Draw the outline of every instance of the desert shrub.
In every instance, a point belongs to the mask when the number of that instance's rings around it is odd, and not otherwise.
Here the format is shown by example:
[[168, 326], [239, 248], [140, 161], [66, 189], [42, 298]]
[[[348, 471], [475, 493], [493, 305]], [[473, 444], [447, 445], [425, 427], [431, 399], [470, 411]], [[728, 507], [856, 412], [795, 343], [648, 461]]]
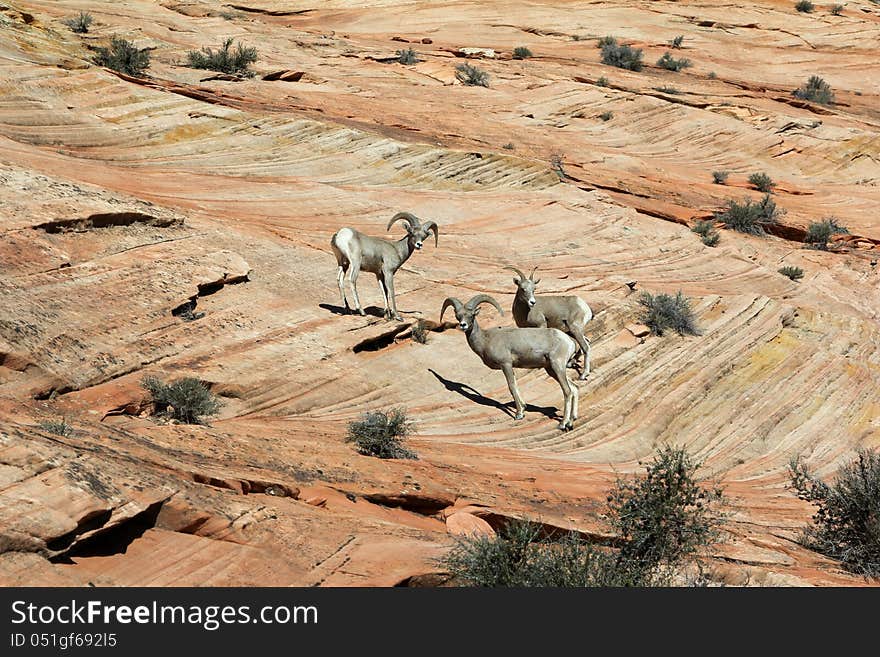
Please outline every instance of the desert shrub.
[[567, 180], [567, 175], [564, 170], [564, 166], [562, 156], [558, 154], [552, 154], [550, 157], [550, 164], [551, 168], [561, 181]]
[[739, 232], [756, 235], [765, 235], [764, 225], [776, 224], [782, 212], [776, 205], [769, 194], [765, 194], [761, 201], [756, 202], [746, 199], [741, 203], [733, 200], [728, 200], [724, 209], [715, 213], [715, 219], [724, 223], [730, 228]]
[[707, 246], [713, 247], [717, 245], [720, 240], [720, 235], [716, 229], [713, 220], [703, 220], [697, 221], [692, 230], [692, 231], [700, 236], [703, 244]]
[[358, 452], [365, 455], [386, 459], [416, 459], [417, 455], [412, 451], [404, 446], [402, 441], [412, 432], [412, 425], [403, 409], [395, 408], [388, 412], [384, 411], [376, 411], [363, 414], [360, 420], [349, 423], [346, 442], [354, 442]]
[[723, 498], [721, 490], [716, 487], [706, 488], [695, 478], [700, 463], [694, 461], [683, 448], [666, 447], [657, 451], [644, 476], [627, 479], [619, 479], [608, 497], [608, 521], [623, 542], [619, 552], [622, 560], [638, 564], [642, 569], [649, 571], [664, 566], [676, 566], [717, 540], [723, 518], [719, 511]]
[[844, 567], [852, 572], [871, 577], [880, 577], [880, 452], [862, 449], [855, 460], [841, 468], [832, 484], [827, 484], [817, 478], [797, 459], [790, 464], [792, 483], [799, 497], [817, 506], [812, 525], [804, 530], [805, 543], [814, 550], [841, 561]]
[[576, 532], [549, 533], [541, 525], [523, 520], [510, 521], [494, 536], [475, 535], [458, 537], [454, 546], [440, 561], [456, 582], [471, 586], [489, 587], [606, 587], [667, 585], [674, 568], [682, 566], [719, 537], [722, 517], [717, 508], [722, 499], [720, 490], [703, 488], [694, 478], [697, 467], [684, 450], [667, 448], [658, 452], [644, 477], [619, 479], [607, 496], [609, 522], [620, 538], [620, 547], [616, 549], [593, 546]]
[[532, 57], [533, 54], [527, 47], [521, 46], [517, 47], [513, 50], [512, 57], [515, 59], [524, 59]]
[[670, 43], [671, 47], [677, 49], [681, 48], [684, 39], [684, 35], [677, 35]]
[[610, 36], [605, 36], [598, 39], [597, 43], [597, 47], [601, 49], [607, 46], [617, 46], [617, 40], [615, 37], [608, 35]]
[[842, 15], [844, 10], [845, 6], [841, 4], [834, 4], [829, 12], [833, 15], [838, 16]]
[[673, 95], [676, 95], [680, 93], [678, 89], [670, 86], [662, 86], [660, 87], [656, 87], [655, 89], [660, 92]]
[[717, 79], [717, 75], [715, 71], [710, 71], [707, 76], [708, 78], [713, 80]]
[[798, 12], [805, 13], [811, 13], [815, 9], [815, 5], [809, 0], [800, 0], [795, 4], [795, 8]]
[[680, 335], [699, 335], [700, 331], [696, 322], [696, 318], [690, 305], [690, 300], [679, 291], [674, 295], [663, 293], [655, 295], [645, 292], [639, 297], [639, 303], [642, 307], [639, 318], [642, 323], [649, 327], [654, 335], [662, 335], [667, 330], [674, 330]]
[[795, 97], [824, 105], [830, 105], [834, 103], [834, 94], [829, 84], [820, 77], [813, 74], [802, 86], [792, 92]]
[[427, 344], [427, 334], [428, 332], [423, 321], [422, 320], [418, 320], [411, 330], [413, 340], [421, 344]]
[[657, 66], [672, 71], [679, 71], [692, 65], [691, 61], [686, 58], [675, 59], [668, 51], [657, 61]]
[[641, 49], [635, 49], [628, 45], [619, 45], [615, 41], [601, 46], [601, 63], [632, 71], [640, 71], [643, 65], [642, 61], [643, 53]]
[[421, 61], [418, 56], [418, 54], [413, 48], [408, 48], [404, 50], [396, 50], [397, 62], [406, 65], [410, 65], [415, 64]]
[[725, 184], [729, 176], [729, 172], [725, 171], [715, 171], [712, 173], [713, 179], [714, 184]]
[[157, 415], [167, 415], [179, 421], [190, 424], [202, 424], [205, 417], [217, 414], [221, 406], [221, 402], [215, 396], [199, 379], [192, 377], [183, 377], [167, 385], [155, 376], [147, 376], [142, 380], [142, 385], [150, 394]]
[[455, 545], [440, 561], [455, 582], [474, 587], [587, 587], [645, 585], [648, 579], [643, 572], [628, 568], [629, 564], [620, 563], [612, 551], [599, 549], [588, 543], [576, 532], [561, 532], [559, 536], [546, 536], [539, 525], [522, 520], [512, 520], [500, 529], [497, 536], [476, 535], [457, 537]]
[[489, 77], [487, 73], [477, 67], [466, 63], [456, 65], [456, 76], [460, 82], [468, 86], [478, 86], [489, 87]]
[[789, 278], [793, 281], [796, 281], [804, 277], [804, 272], [802, 268], [794, 266], [785, 266], [777, 270], [779, 273]]
[[847, 228], [839, 224], [835, 218], [831, 217], [809, 224], [805, 238], [805, 242], [809, 244], [814, 248], [823, 250], [827, 249], [829, 240], [835, 235], [840, 234], [846, 234], [849, 232]]
[[188, 65], [193, 68], [211, 70], [231, 75], [250, 76], [254, 75], [249, 66], [257, 61], [257, 48], [243, 46], [240, 42], [234, 49], [233, 44], [234, 39], [230, 37], [225, 40], [220, 48], [216, 52], [209, 48], [203, 48], [199, 51], [188, 51]]
[[750, 174], [747, 181], [754, 186], [758, 190], [770, 194], [775, 186], [775, 182], [764, 172], [755, 172], [757, 173]]
[[608, 78], [604, 76], [600, 76], [596, 81], [596, 85], [601, 87], [605, 87], [609, 86], [609, 82]]
[[150, 62], [150, 55], [146, 49], [139, 49], [130, 42], [122, 38], [113, 37], [109, 48], [98, 47], [95, 62], [100, 65], [131, 76], [140, 77], [149, 66]]
[[63, 437], [69, 437], [73, 435], [74, 431], [72, 425], [68, 424], [64, 418], [56, 420], [43, 421], [38, 424], [40, 428], [45, 431]]
[[515, 149], [515, 145], [511, 142], [508, 143], [503, 145], [502, 148], [506, 150], [513, 150]]
[[599, 117], [602, 121], [606, 121], [606, 122], [612, 119], [613, 117], [613, 112], [609, 111], [606, 111], [599, 115]]
[[93, 18], [90, 13], [80, 12], [79, 16], [72, 18], [66, 19], [62, 22], [75, 33], [83, 34], [88, 33], [90, 27], [93, 22]]

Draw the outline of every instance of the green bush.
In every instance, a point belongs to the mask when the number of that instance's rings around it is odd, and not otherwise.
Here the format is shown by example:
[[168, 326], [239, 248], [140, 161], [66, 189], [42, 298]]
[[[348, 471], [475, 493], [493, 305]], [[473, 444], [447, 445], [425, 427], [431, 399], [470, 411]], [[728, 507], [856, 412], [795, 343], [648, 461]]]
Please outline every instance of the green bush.
[[668, 70], [677, 72], [692, 65], [691, 61], [686, 58], [676, 59], [667, 51], [657, 62], [657, 66]]
[[795, 8], [798, 12], [805, 13], [811, 13], [815, 9], [815, 5], [809, 0], [800, 0], [795, 4]]
[[364, 455], [373, 456], [384, 459], [416, 459], [417, 455], [403, 445], [402, 440], [412, 432], [412, 425], [403, 409], [397, 408], [389, 412], [379, 411], [365, 413], [360, 420], [349, 423], [346, 442], [354, 442], [358, 452]]
[[729, 172], [725, 171], [716, 171], [712, 173], [713, 179], [714, 184], [721, 184], [721, 185], [725, 184], [729, 176]]
[[693, 478], [698, 467], [682, 449], [667, 448], [658, 452], [645, 476], [619, 480], [607, 497], [609, 522], [620, 538], [619, 549], [593, 546], [576, 532], [549, 532], [542, 525], [524, 520], [512, 520], [500, 529], [497, 536], [476, 535], [457, 537], [454, 546], [440, 561], [456, 583], [481, 587], [608, 587], [669, 585], [674, 570], [692, 561], [711, 543], [719, 538], [722, 517], [717, 508], [723, 500], [720, 490], [705, 489]]
[[849, 232], [847, 228], [839, 224], [835, 218], [831, 217], [809, 224], [805, 238], [805, 242], [809, 244], [814, 248], [822, 250], [827, 249], [829, 240], [835, 235], [840, 234], [848, 234]]
[[181, 422], [192, 424], [204, 424], [204, 417], [216, 415], [221, 406], [221, 402], [214, 395], [199, 379], [192, 377], [179, 378], [170, 384], [166, 384], [154, 376], [146, 376], [142, 382], [142, 386], [150, 393], [156, 415], [167, 415]]
[[833, 15], [838, 16], [842, 15], [845, 7], [843, 4], [834, 4], [829, 12]]
[[778, 270], [778, 274], [779, 273], [787, 277], [793, 281], [796, 281], [802, 279], [804, 275], [804, 272], [802, 268], [794, 266], [784, 266]]
[[660, 87], [656, 87], [655, 89], [660, 92], [672, 95], [676, 95], [682, 92], [674, 87], [668, 86], [662, 86]]
[[700, 464], [693, 461], [683, 448], [665, 447], [657, 452], [652, 462], [646, 468], [646, 476], [629, 479], [620, 479], [608, 497], [609, 523], [618, 533], [623, 542], [619, 552], [624, 560], [640, 564], [648, 570], [663, 566], [676, 566], [718, 539], [722, 517], [717, 509], [723, 499], [722, 491], [716, 487], [704, 488], [695, 477]]
[[127, 40], [117, 37], [112, 37], [110, 48], [97, 47], [96, 63], [121, 73], [135, 77], [141, 77], [150, 64], [150, 55], [146, 49], [139, 49]]
[[684, 35], [677, 35], [670, 43], [671, 47], [677, 49], [681, 48], [684, 39]]
[[615, 37], [608, 35], [610, 36], [605, 36], [598, 39], [597, 43], [597, 47], [601, 49], [607, 46], [617, 46], [617, 40]]
[[78, 16], [74, 18], [65, 19], [63, 22], [68, 27], [75, 33], [83, 34], [88, 33], [90, 27], [93, 22], [93, 18], [90, 13], [81, 12]]
[[188, 65], [193, 68], [210, 70], [232, 75], [251, 77], [255, 74], [249, 66], [257, 61], [257, 50], [252, 47], [246, 47], [239, 43], [233, 50], [233, 43], [234, 39], [230, 37], [225, 40], [222, 45], [216, 52], [209, 48], [204, 48], [200, 51], [189, 51], [188, 56]]
[[615, 41], [601, 46], [601, 60], [603, 64], [633, 71], [641, 71], [643, 64], [642, 60], [643, 54], [642, 49], [635, 49], [628, 45], [618, 45]]
[[418, 54], [413, 48], [408, 48], [404, 50], [397, 50], [396, 52], [398, 64], [410, 65], [415, 64], [421, 61], [418, 56]]
[[73, 435], [74, 431], [73, 427], [65, 421], [67, 420], [63, 418], [62, 419], [56, 420], [43, 421], [38, 424], [40, 428], [45, 431], [63, 437], [69, 437]]
[[666, 330], [674, 330], [680, 335], [700, 335], [695, 316], [690, 305], [690, 300], [679, 291], [675, 296], [664, 293], [655, 295], [645, 292], [639, 297], [639, 303], [642, 307], [639, 319], [644, 325], [648, 326], [655, 335], [663, 335]]
[[741, 203], [733, 200], [728, 200], [724, 209], [715, 213], [715, 220], [722, 222], [728, 227], [739, 232], [755, 235], [765, 235], [764, 226], [778, 223], [778, 219], [782, 212], [776, 205], [769, 194], [765, 194], [761, 201], [756, 202], [746, 199]]
[[456, 65], [456, 76], [459, 81], [468, 86], [478, 86], [489, 87], [489, 77], [487, 73], [477, 67], [466, 63]]
[[596, 85], [602, 87], [607, 87], [609, 86], [609, 82], [608, 78], [604, 76], [600, 76], [596, 81]]
[[599, 115], [599, 118], [603, 121], [607, 122], [613, 118], [613, 112], [609, 111], [606, 111]]
[[707, 246], [713, 247], [717, 245], [720, 240], [720, 235], [716, 229], [715, 230], [714, 220], [703, 220], [697, 221], [692, 230], [692, 231], [700, 236], [703, 244]]
[[855, 460], [841, 468], [832, 484], [827, 484], [817, 478], [797, 459], [790, 464], [792, 483], [799, 497], [817, 506], [812, 525], [803, 530], [805, 543], [814, 550], [841, 561], [846, 570], [874, 578], [880, 577], [880, 451], [861, 450]]
[[766, 173], [762, 172], [752, 173], [748, 178], [748, 182], [754, 186], [758, 190], [767, 193], [771, 193], [776, 184]]
[[512, 55], [513, 59], [524, 59], [532, 57], [534, 55], [527, 47], [521, 46], [515, 48]]
[[708, 79], [712, 79], [713, 80], [717, 79], [717, 73], [714, 71], [710, 71], [707, 76]]
[[834, 103], [835, 97], [830, 85], [819, 76], [813, 75], [799, 88], [792, 92], [795, 97], [812, 102], [825, 105], [830, 105]]

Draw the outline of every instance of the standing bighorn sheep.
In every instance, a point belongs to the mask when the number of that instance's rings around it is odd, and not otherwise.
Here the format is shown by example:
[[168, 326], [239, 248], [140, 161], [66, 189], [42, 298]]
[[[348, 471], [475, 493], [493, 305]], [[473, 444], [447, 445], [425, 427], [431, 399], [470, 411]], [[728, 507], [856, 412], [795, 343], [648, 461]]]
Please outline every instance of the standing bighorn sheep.
[[463, 305], [457, 298], [447, 297], [443, 304], [440, 317], [441, 324], [446, 309], [452, 305], [460, 327], [466, 334], [469, 346], [482, 360], [487, 367], [503, 372], [516, 405], [516, 420], [524, 418], [524, 405], [520, 396], [513, 368], [537, 369], [542, 368], [560, 384], [564, 397], [564, 407], [563, 418], [557, 428], [564, 430], [571, 429], [578, 414], [578, 389], [567, 379], [566, 366], [577, 351], [576, 343], [561, 331], [554, 328], [521, 328], [507, 327], [482, 330], [476, 320], [480, 304], [487, 303], [492, 305], [503, 315], [503, 310], [494, 298], [485, 294], [478, 294]]
[[435, 235], [435, 248], [439, 240], [437, 223], [430, 221], [422, 224], [417, 217], [407, 212], [401, 212], [394, 215], [388, 223], [387, 230], [397, 221], [404, 221], [407, 235], [398, 241], [393, 241], [381, 238], [370, 237], [352, 228], [342, 228], [333, 235], [331, 243], [338, 265], [338, 285], [346, 311], [351, 311], [344, 290], [344, 278], [347, 271], [357, 311], [362, 315], [365, 314], [359, 302], [356, 283], [360, 271], [368, 271], [376, 275], [385, 303], [384, 317], [401, 320], [396, 307], [393, 278], [394, 274], [412, 254], [415, 250], [420, 249], [431, 231]]
[[515, 323], [519, 327], [557, 328], [575, 339], [584, 355], [584, 363], [579, 380], [584, 380], [590, 371], [590, 343], [584, 334], [584, 326], [594, 317], [591, 308], [582, 300], [575, 296], [547, 296], [535, 297], [535, 287], [541, 280], [534, 280], [535, 267], [527, 278], [517, 267], [504, 267], [513, 270], [519, 277], [513, 279], [517, 289], [512, 308]]

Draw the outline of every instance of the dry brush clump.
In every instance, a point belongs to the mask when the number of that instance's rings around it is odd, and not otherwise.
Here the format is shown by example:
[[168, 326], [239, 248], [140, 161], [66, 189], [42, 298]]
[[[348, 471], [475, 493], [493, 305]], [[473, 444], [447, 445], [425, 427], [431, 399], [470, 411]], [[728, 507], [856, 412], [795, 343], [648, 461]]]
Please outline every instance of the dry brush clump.
[[93, 18], [92, 15], [86, 12], [80, 12], [78, 16], [66, 19], [62, 22], [75, 33], [82, 34], [88, 33], [90, 27], [93, 22]]
[[876, 578], [880, 577], [880, 451], [861, 450], [855, 460], [843, 466], [831, 484], [826, 483], [819, 479], [799, 460], [794, 460], [790, 465], [792, 485], [799, 497], [815, 505], [818, 509], [812, 519], [813, 524], [804, 529], [803, 540], [808, 547], [837, 560], [849, 571], [866, 576]]
[[97, 48], [96, 63], [121, 73], [135, 77], [141, 77], [150, 65], [150, 55], [146, 49], [140, 49], [125, 39], [113, 36], [109, 48], [101, 47]]
[[346, 442], [353, 442], [360, 454], [386, 459], [418, 459], [417, 454], [403, 445], [403, 440], [412, 433], [413, 427], [404, 410], [400, 408], [396, 408], [389, 411], [377, 411], [364, 413], [360, 420], [349, 423]]
[[462, 63], [455, 66], [457, 79], [463, 84], [467, 86], [478, 86], [489, 87], [489, 77], [487, 73], [481, 69], [468, 63]]
[[657, 60], [657, 66], [667, 70], [677, 72], [692, 65], [691, 61], [686, 58], [675, 59], [668, 51]]
[[808, 79], [809, 80], [791, 93], [795, 96], [800, 99], [824, 105], [830, 105], [834, 104], [835, 97], [830, 85], [819, 76], [813, 75]]
[[785, 266], [779, 269], [778, 268], [778, 273], [789, 278], [790, 280], [795, 281], [802, 279], [804, 275], [804, 272], [802, 268], [795, 266]]
[[167, 384], [154, 376], [147, 376], [142, 381], [142, 386], [150, 393], [155, 415], [166, 416], [187, 424], [203, 424], [206, 417], [217, 414], [222, 405], [216, 397], [199, 379], [192, 377], [184, 377]]
[[69, 437], [73, 435], [74, 431], [73, 427], [67, 422], [65, 418], [43, 421], [39, 423], [39, 427], [43, 430], [62, 437]]
[[757, 173], [750, 174], [747, 181], [754, 186], [759, 191], [767, 193], [771, 193], [776, 184], [770, 177], [770, 176], [763, 172], [755, 172]]
[[657, 451], [644, 476], [619, 478], [607, 497], [607, 517], [610, 526], [619, 536], [616, 548], [594, 545], [577, 532], [548, 532], [542, 524], [513, 519], [500, 529], [497, 536], [472, 535], [457, 538], [454, 546], [440, 561], [455, 583], [480, 587], [594, 587], [665, 586], [671, 583], [676, 572], [699, 561], [708, 546], [720, 538], [722, 493], [715, 487], [706, 488], [695, 478], [698, 466], [683, 449], [669, 447]]
[[749, 199], [740, 202], [730, 199], [726, 202], [725, 208], [716, 212], [714, 216], [716, 221], [722, 222], [728, 227], [739, 232], [761, 236], [766, 235], [765, 226], [776, 224], [782, 213], [769, 194], [765, 194], [761, 200], [756, 202]]
[[696, 223], [692, 229], [693, 232], [700, 236], [703, 244], [710, 247], [716, 246], [720, 240], [720, 235], [716, 228], [713, 220], [701, 220], [696, 222]]
[[231, 75], [247, 77], [252, 77], [255, 73], [250, 69], [250, 65], [256, 62], [258, 57], [257, 50], [252, 47], [246, 47], [240, 43], [233, 49], [234, 39], [230, 37], [226, 39], [217, 51], [207, 48], [203, 48], [199, 51], [188, 51], [188, 65], [193, 68], [210, 70]]
[[412, 65], [423, 61], [418, 57], [418, 53], [412, 48], [408, 48], [404, 50], [396, 50], [397, 62], [406, 65]]
[[643, 65], [642, 58], [644, 52], [640, 49], [635, 49], [628, 45], [621, 45], [617, 43], [616, 38], [610, 36], [601, 38], [598, 44], [601, 49], [601, 60], [603, 64], [637, 72], [642, 70]]
[[828, 243], [835, 235], [848, 234], [849, 230], [838, 223], [837, 218], [830, 217], [819, 221], [810, 223], [805, 238], [805, 242], [815, 249], [824, 250], [828, 249]]
[[650, 328], [653, 334], [661, 336], [668, 330], [673, 330], [680, 335], [700, 335], [701, 332], [697, 324], [696, 317], [690, 305], [690, 300], [679, 291], [674, 295], [663, 293], [655, 295], [645, 292], [641, 294], [638, 301], [642, 308], [638, 319], [645, 325]]
[[513, 59], [525, 59], [533, 57], [532, 51], [528, 48], [524, 46], [514, 48], [512, 55]]

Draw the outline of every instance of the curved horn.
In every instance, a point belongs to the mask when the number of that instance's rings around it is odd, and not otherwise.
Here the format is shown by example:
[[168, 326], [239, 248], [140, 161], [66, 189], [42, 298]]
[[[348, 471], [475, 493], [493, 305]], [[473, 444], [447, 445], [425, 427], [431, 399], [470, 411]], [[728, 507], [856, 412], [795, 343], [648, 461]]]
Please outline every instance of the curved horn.
[[433, 232], [435, 237], [435, 247], [437, 247], [439, 243], [439, 237], [438, 228], [437, 224], [433, 221], [429, 221], [421, 225], [426, 230]]
[[505, 266], [504, 269], [512, 270], [516, 273], [517, 273], [521, 280], [525, 280], [527, 278], [523, 273], [522, 271], [515, 267], [511, 266]]
[[529, 276], [529, 279], [533, 281], [535, 280], [534, 277], [534, 275], [538, 268], [538, 266], [535, 266]]
[[412, 229], [418, 228], [420, 225], [419, 219], [409, 212], [399, 212], [392, 217], [385, 230], [390, 230], [391, 226], [398, 221], [403, 220], [407, 222]]
[[471, 298], [465, 305], [471, 310], [475, 310], [481, 303], [488, 303], [494, 306], [503, 317], [504, 311], [494, 298], [486, 294], [478, 294]]
[[456, 298], [448, 297], [444, 300], [439, 321], [441, 325], [443, 321], [443, 316], [446, 310], [449, 306], [453, 306], [456, 311], [460, 311], [462, 307], [461, 302]]

